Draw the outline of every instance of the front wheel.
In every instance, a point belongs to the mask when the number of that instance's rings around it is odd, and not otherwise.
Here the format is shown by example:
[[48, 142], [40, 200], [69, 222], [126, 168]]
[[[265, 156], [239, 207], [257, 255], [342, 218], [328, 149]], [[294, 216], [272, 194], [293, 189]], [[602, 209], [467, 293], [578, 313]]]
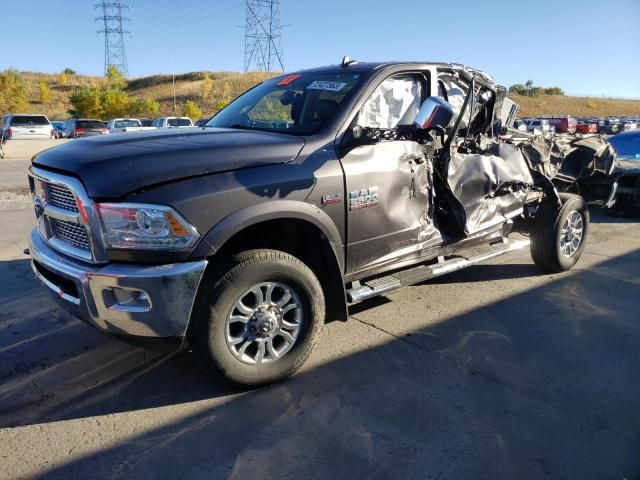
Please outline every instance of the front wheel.
[[300, 260], [284, 252], [264, 249], [248, 251], [235, 255], [227, 266], [209, 273], [202, 283], [195, 308], [190, 338], [193, 347], [207, 369], [213, 374], [239, 384], [256, 386], [275, 382], [290, 376], [306, 361], [319, 338], [325, 318], [325, 306], [323, 290], [313, 272]]
[[580, 195], [561, 193], [560, 199], [563, 206], [559, 207], [552, 202], [546, 200], [538, 209], [531, 230], [531, 252], [534, 262], [545, 271], [554, 272], [560, 272], [569, 270], [576, 264], [583, 252], [589, 225], [589, 212], [585, 201]]

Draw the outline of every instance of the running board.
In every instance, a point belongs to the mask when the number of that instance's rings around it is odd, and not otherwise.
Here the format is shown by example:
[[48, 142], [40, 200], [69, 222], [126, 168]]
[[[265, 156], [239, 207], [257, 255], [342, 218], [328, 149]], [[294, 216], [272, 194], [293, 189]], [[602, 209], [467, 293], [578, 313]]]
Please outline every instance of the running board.
[[468, 258], [458, 257], [451, 258], [432, 265], [421, 265], [389, 275], [365, 281], [359, 286], [346, 291], [348, 303], [356, 303], [402, 287], [412, 285], [462, 269], [501, 255], [509, 253], [529, 246], [530, 240], [519, 240], [511, 242], [491, 245], [482, 251]]

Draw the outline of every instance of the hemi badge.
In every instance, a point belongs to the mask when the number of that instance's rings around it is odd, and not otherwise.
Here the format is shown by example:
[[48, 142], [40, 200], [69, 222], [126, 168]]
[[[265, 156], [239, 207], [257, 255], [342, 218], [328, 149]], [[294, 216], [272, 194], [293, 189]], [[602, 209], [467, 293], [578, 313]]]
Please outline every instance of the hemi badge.
[[340, 203], [341, 201], [341, 194], [339, 193], [332, 193], [334, 194], [329, 194], [321, 196], [321, 203], [322, 205], [326, 205]]

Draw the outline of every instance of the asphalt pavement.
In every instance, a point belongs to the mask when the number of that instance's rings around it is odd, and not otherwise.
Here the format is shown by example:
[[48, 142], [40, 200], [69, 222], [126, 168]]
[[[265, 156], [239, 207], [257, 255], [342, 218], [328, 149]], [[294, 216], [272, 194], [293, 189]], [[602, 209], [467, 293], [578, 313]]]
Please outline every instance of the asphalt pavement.
[[400, 290], [350, 308], [350, 321], [326, 324], [321, 342], [305, 367], [291, 379], [268, 388], [243, 391], [212, 382], [191, 351], [164, 354], [133, 347], [97, 332], [61, 310], [31, 274], [28, 257], [21, 253], [34, 218], [26, 189], [26, 161], [0, 161], [0, 428], [0, 478], [134, 478], [138, 479], [217, 478], [536, 479], [640, 479], [640, 225], [633, 220], [612, 218], [595, 210], [585, 255], [572, 272], [544, 275], [532, 264], [528, 251], [520, 251], [451, 275]]

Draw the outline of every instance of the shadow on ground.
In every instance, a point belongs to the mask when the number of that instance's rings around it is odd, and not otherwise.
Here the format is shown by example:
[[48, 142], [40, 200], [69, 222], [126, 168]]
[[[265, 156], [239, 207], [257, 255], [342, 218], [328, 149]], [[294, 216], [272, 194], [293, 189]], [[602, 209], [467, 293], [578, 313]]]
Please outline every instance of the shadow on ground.
[[[131, 437], [129, 441], [51, 469], [46, 478], [108, 477], [113, 478], [431, 478], [621, 478], [640, 473], [640, 358], [639, 289], [640, 250], [508, 298], [403, 337], [390, 337], [387, 343], [319, 366], [278, 385], [237, 396], [219, 407], [205, 407], [179, 420]], [[22, 262], [0, 264], [1, 279], [9, 278], [3, 289], [2, 345], [0, 349], [3, 380], [0, 392], [3, 425], [17, 425], [183, 403], [229, 393], [228, 389], [212, 384], [189, 353], [170, 357], [143, 351], [111, 340], [69, 318], [26, 288], [7, 296], [16, 278], [26, 275]], [[43, 354], [63, 348], [64, 358], [50, 365]], [[5, 371], [17, 354], [23, 360], [19, 371]], [[467, 274], [485, 276], [478, 267]], [[368, 304], [373, 310], [386, 302]], [[21, 320], [11, 324], [19, 310]]]

